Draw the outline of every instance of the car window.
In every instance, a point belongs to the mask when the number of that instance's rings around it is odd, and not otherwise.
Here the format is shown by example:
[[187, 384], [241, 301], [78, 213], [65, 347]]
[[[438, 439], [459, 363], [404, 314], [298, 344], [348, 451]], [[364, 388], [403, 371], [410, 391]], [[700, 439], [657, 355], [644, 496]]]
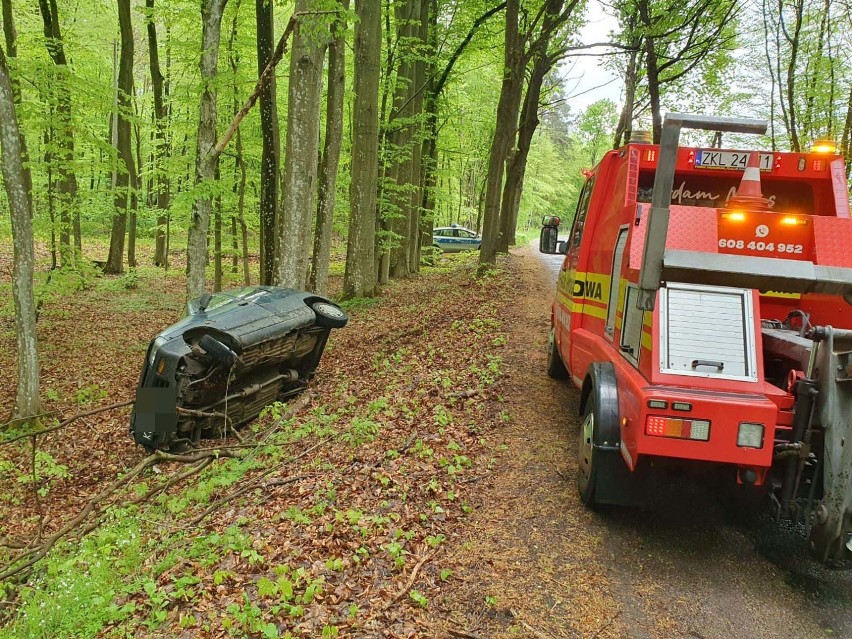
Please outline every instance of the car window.
[[438, 229], [433, 232], [434, 237], [435, 236], [442, 237], [446, 236], [446, 230], [444, 229]]
[[459, 236], [459, 232], [458, 229], [452, 229], [448, 230], [448, 235], [451, 237], [457, 237]]
[[458, 232], [460, 237], [470, 238], [475, 237], [475, 234], [470, 231], [466, 230], [459, 230]]

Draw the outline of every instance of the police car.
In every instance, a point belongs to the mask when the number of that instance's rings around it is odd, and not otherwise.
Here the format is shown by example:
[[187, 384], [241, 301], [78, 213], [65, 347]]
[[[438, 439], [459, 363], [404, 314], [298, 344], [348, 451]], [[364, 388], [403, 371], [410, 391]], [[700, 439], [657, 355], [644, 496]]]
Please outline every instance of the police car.
[[448, 227], [441, 227], [433, 229], [433, 246], [440, 249], [444, 252], [458, 252], [466, 250], [479, 250], [481, 246], [482, 238], [475, 232], [455, 224]]

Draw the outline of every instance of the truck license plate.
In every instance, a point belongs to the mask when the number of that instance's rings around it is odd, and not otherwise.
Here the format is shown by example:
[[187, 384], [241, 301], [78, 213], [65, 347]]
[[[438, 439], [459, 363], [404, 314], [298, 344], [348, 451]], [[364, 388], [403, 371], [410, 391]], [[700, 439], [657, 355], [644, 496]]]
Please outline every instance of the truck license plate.
[[[695, 167], [705, 169], [739, 170], [744, 172], [751, 152], [743, 152], [721, 151], [710, 149], [701, 149], [696, 152], [695, 161]], [[771, 171], [773, 162], [773, 153], [760, 153], [759, 167], [761, 171]]]

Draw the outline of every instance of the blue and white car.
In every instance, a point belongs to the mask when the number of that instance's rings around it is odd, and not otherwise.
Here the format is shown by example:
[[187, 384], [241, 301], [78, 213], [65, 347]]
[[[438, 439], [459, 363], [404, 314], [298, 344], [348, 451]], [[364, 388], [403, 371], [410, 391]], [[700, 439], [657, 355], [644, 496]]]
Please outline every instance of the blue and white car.
[[478, 250], [481, 248], [482, 238], [473, 231], [457, 225], [453, 225], [449, 227], [441, 227], [433, 229], [433, 246], [440, 249], [444, 252], [458, 252], [466, 250]]

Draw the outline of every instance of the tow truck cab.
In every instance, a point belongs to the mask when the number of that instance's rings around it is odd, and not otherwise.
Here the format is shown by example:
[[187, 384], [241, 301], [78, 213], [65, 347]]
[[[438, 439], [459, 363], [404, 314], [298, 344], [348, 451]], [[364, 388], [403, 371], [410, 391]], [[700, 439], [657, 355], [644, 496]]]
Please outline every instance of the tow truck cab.
[[556, 245], [558, 219], [545, 217], [540, 246], [544, 253], [565, 253], [553, 304], [548, 371], [552, 376], [567, 375], [582, 392], [578, 482], [581, 496], [588, 505], [633, 502], [637, 486], [633, 473], [645, 460], [663, 457], [731, 465], [739, 483], [768, 487], [779, 516], [805, 521], [810, 526], [812, 551], [823, 560], [846, 558], [852, 526], [852, 446], [842, 446], [852, 427], [852, 305], [852, 226], [844, 160], [834, 153], [778, 153], [678, 147], [680, 127], [755, 133], [765, 131], [765, 122], [668, 114], [661, 144], [633, 143], [607, 153], [585, 182], [567, 240]]

